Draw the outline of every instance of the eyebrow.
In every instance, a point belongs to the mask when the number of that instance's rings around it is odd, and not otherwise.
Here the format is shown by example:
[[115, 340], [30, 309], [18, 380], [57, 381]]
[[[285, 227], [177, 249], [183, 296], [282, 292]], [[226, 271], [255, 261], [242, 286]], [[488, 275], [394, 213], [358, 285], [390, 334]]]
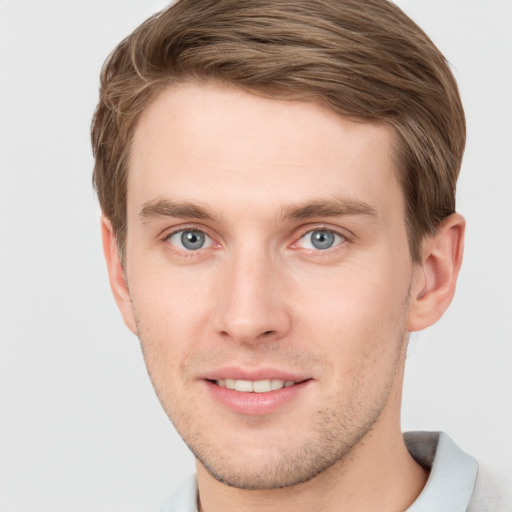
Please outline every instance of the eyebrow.
[[178, 202], [166, 199], [157, 199], [144, 203], [144, 204], [138, 216], [143, 220], [161, 217], [171, 217], [214, 220], [215, 216], [206, 208], [190, 202]]
[[329, 200], [317, 200], [297, 205], [289, 205], [282, 210], [281, 215], [284, 220], [302, 220], [315, 217], [337, 217], [357, 215], [364, 215], [377, 218], [378, 214], [375, 208], [364, 202], [348, 198], [337, 198]]
[[[327, 200], [315, 200], [296, 205], [288, 205], [281, 210], [281, 218], [284, 220], [302, 220], [315, 217], [337, 217], [359, 215], [364, 215], [374, 217], [378, 217], [377, 211], [370, 205], [364, 202], [348, 198], [339, 198]], [[216, 220], [217, 218], [208, 208], [189, 202], [179, 202], [167, 199], [156, 199], [145, 203], [144, 204], [138, 216], [143, 220], [162, 217], [188, 218], [206, 220]]]

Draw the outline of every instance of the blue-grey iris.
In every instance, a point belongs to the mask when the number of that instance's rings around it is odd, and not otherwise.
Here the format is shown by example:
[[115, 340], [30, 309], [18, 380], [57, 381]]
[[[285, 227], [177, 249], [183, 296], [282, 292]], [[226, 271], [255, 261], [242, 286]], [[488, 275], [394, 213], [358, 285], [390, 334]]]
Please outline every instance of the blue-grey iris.
[[321, 250], [330, 248], [334, 244], [335, 240], [335, 233], [331, 231], [324, 230], [311, 231], [311, 243], [315, 248]]
[[205, 242], [205, 234], [199, 231], [184, 231], [181, 235], [181, 242], [184, 247], [189, 250], [197, 250], [202, 248]]

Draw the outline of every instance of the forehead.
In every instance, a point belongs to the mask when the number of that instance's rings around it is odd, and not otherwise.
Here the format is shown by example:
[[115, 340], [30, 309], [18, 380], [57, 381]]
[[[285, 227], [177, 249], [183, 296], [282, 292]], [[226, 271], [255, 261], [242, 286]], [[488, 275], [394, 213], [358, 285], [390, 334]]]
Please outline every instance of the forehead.
[[262, 207], [279, 208], [285, 203], [343, 196], [368, 202], [378, 210], [389, 207], [402, 209], [402, 198], [393, 159], [394, 131], [389, 125], [356, 121], [337, 115], [316, 103], [270, 99], [251, 94], [233, 87], [216, 84], [188, 84], [173, 85], [162, 92], [142, 115], [135, 132], [130, 159], [128, 182], [128, 216], [144, 204], [159, 197], [169, 196], [173, 199], [204, 203], [223, 210], [238, 204], [259, 211]]

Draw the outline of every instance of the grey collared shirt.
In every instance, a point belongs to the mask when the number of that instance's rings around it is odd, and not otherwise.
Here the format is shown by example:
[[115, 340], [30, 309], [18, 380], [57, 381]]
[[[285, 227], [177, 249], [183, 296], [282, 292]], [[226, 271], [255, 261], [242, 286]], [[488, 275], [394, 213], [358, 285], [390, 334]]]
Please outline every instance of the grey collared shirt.
[[[437, 432], [409, 432], [404, 434], [404, 439], [408, 449], [417, 462], [426, 468], [430, 468], [430, 476], [422, 492], [411, 506], [404, 512], [503, 512], [508, 510], [495, 494], [493, 488], [478, 475], [478, 464], [476, 460], [461, 450], [446, 434]], [[184, 482], [180, 488], [167, 500], [163, 503], [157, 512], [198, 512], [197, 505], [198, 490], [195, 475]]]
[[430, 468], [430, 476], [423, 490], [414, 503], [405, 512], [467, 512], [474, 489], [478, 471], [478, 464], [476, 460], [464, 452], [444, 433], [430, 432], [409, 432], [404, 434], [404, 440], [409, 451], [415, 460], [425, 468]]

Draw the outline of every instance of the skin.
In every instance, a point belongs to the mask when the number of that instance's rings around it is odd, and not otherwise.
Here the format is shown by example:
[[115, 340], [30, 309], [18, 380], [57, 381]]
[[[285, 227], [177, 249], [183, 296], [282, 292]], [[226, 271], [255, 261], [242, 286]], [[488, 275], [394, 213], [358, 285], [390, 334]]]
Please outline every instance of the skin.
[[[404, 215], [404, 201], [393, 161], [394, 132], [388, 125], [356, 122], [336, 115], [314, 103], [267, 99], [218, 84], [185, 83], [164, 90], [142, 115], [135, 133], [129, 168], [126, 260], [121, 264], [109, 220], [103, 219], [104, 246], [112, 288], [126, 324], [140, 338], [148, 370], [163, 407], [196, 457], [201, 510], [252, 510], [395, 511], [407, 509], [421, 491], [428, 475], [407, 453], [400, 431], [400, 401], [408, 333], [436, 322], [451, 301], [461, 260], [464, 221], [457, 213], [444, 221], [436, 235], [423, 241], [423, 260], [414, 264], [409, 252]], [[212, 397], [207, 379], [228, 367], [243, 372], [286, 372], [308, 380], [295, 397], [267, 414], [246, 414], [231, 410]], [[183, 230], [205, 233], [205, 246], [191, 251], [180, 243]], [[312, 231], [327, 237], [335, 233], [333, 246], [321, 250], [311, 244]]]

